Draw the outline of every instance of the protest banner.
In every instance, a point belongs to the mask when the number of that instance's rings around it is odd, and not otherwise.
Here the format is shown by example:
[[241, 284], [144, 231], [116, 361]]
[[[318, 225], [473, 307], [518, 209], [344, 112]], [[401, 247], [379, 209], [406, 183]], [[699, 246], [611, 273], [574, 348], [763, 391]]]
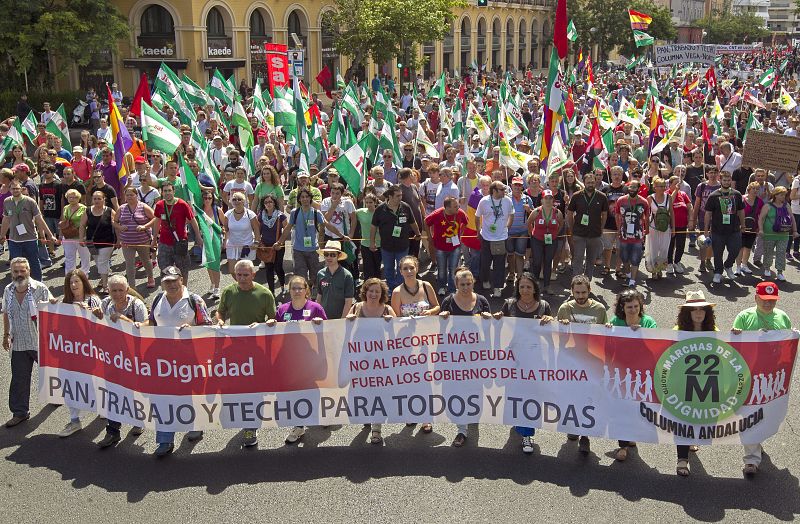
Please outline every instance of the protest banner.
[[555, 323], [544, 327], [532, 319], [471, 317], [332, 320], [317, 326], [311, 322], [279, 323], [273, 326], [186, 329], [142, 327], [93, 319], [90, 312], [70, 305], [41, 305], [39, 399], [99, 413], [113, 420], [168, 431], [196, 429], [443, 421], [531, 426], [547, 430], [645, 442], [723, 444], [758, 443], [777, 432], [786, 412], [798, 335], [791, 331], [749, 332], [740, 334], [623, 328]]
[[275, 97], [275, 88], [289, 86], [289, 65], [287, 55], [287, 46], [282, 44], [265, 43], [266, 58], [270, 88], [269, 91], [271, 96]]
[[670, 44], [666, 45], [655, 46], [655, 59], [654, 64], [656, 67], [677, 64], [699, 63], [711, 66], [715, 64], [714, 60], [716, 52], [714, 45], [691, 44]]
[[717, 55], [728, 54], [743, 54], [762, 50], [762, 47], [759, 42], [759, 45], [750, 44], [738, 45], [715, 45]]
[[800, 161], [800, 137], [789, 136], [761, 131], [749, 130], [747, 136], [747, 140], [744, 146], [742, 165], [750, 167], [767, 169], [791, 173], [797, 172]]

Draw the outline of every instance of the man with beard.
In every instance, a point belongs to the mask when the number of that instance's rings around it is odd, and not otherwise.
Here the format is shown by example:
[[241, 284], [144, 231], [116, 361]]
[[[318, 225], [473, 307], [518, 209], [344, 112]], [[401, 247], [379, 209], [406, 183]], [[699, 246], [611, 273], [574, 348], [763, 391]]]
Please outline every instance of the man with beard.
[[572, 261], [573, 275], [585, 274], [589, 279], [593, 278], [595, 261], [602, 252], [603, 246], [601, 238], [603, 227], [606, 223], [609, 207], [608, 200], [605, 194], [596, 190], [596, 181], [594, 173], [585, 173], [583, 180], [585, 186], [583, 190], [577, 192], [569, 202], [567, 216], [568, 228], [573, 232], [574, 250]]
[[34, 362], [38, 362], [39, 335], [38, 324], [38, 302], [56, 302], [46, 285], [30, 278], [30, 264], [25, 257], [15, 257], [10, 262], [12, 282], [6, 286], [3, 296], [3, 349], [11, 352], [11, 378], [9, 392], [9, 408], [13, 416], [4, 425], [9, 428], [13, 427], [30, 418], [29, 412], [31, 377]]

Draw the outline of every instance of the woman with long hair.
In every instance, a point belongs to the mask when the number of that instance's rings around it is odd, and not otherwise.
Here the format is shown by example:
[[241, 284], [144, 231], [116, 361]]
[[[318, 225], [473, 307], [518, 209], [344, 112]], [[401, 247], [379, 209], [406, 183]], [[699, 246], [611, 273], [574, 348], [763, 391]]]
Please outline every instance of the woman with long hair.
[[[393, 310], [388, 304], [389, 298], [388, 286], [380, 278], [369, 278], [362, 284], [360, 292], [360, 301], [353, 304], [346, 317], [346, 319], [351, 321], [357, 318], [384, 318], [387, 322], [396, 316]], [[369, 442], [372, 444], [381, 444], [383, 440], [381, 433], [382, 427], [381, 423], [373, 423], [369, 425], [371, 433]]]
[[[714, 310], [716, 304], [707, 302], [703, 292], [699, 291], [687, 291], [685, 303], [679, 306], [679, 311], [674, 329], [682, 331], [703, 331], [707, 332], [718, 331]], [[689, 466], [689, 452], [698, 450], [696, 445], [677, 445], [677, 460], [676, 473], [681, 476], [686, 476], [690, 475]]]
[[[101, 307], [101, 301], [92, 287], [86, 274], [81, 269], [73, 269], [66, 273], [63, 286], [64, 292], [63, 303], [75, 305], [79, 308], [89, 311], [98, 319], [103, 319], [103, 313]], [[63, 438], [67, 437], [83, 429], [79, 418], [80, 410], [69, 406], [70, 419], [64, 428], [57, 436]]]
[[280, 177], [276, 168], [269, 164], [266, 156], [262, 156], [259, 160], [259, 165], [257, 183], [255, 189], [255, 203], [256, 209], [253, 210], [258, 213], [261, 209], [261, 205], [265, 196], [270, 195], [274, 196], [277, 202], [277, 209], [284, 209], [285, 201], [285, 195], [281, 183]]
[[28, 166], [31, 174], [36, 173], [36, 167], [33, 161], [25, 155], [25, 151], [23, 147], [19, 145], [15, 145], [11, 147], [10, 155], [10, 159], [4, 166], [12, 169], [17, 165], [24, 164]]
[[752, 249], [758, 236], [760, 214], [764, 205], [764, 201], [758, 196], [758, 192], [761, 186], [756, 180], [748, 184], [746, 192], [743, 196], [744, 210], [745, 219], [744, 222], [744, 229], [742, 233], [742, 247], [736, 261], [737, 265], [736, 273], [743, 275], [752, 273], [748, 265]]
[[[282, 211], [282, 207], [278, 205], [278, 200], [273, 194], [266, 194], [259, 202], [258, 221], [260, 225], [260, 244], [258, 248], [258, 257], [265, 264], [267, 285], [271, 292], [275, 295], [275, 278], [277, 274], [279, 287], [283, 288], [286, 281], [285, 271], [283, 266], [285, 250], [277, 250], [273, 247], [277, 239], [280, 238], [287, 221], [287, 217]], [[274, 168], [267, 166], [271, 170], [275, 172]]]
[[[208, 220], [218, 226], [224, 231], [227, 227], [227, 222], [226, 217], [218, 203], [215, 195], [213, 191], [203, 191], [202, 195], [203, 207], [203, 213]], [[219, 298], [220, 294], [220, 285], [221, 275], [220, 271], [221, 251], [216, 258], [216, 262], [207, 264], [206, 268], [208, 273], [211, 284], [211, 288], [208, 293], [214, 299]], [[203, 217], [198, 218], [203, 220]]]
[[653, 194], [647, 197], [650, 208], [650, 224], [649, 233], [646, 237], [645, 265], [655, 279], [661, 279], [663, 273], [668, 269], [668, 256], [670, 241], [675, 234], [674, 223], [674, 211], [672, 203], [672, 197], [667, 191], [667, 181], [656, 175], [652, 180]]

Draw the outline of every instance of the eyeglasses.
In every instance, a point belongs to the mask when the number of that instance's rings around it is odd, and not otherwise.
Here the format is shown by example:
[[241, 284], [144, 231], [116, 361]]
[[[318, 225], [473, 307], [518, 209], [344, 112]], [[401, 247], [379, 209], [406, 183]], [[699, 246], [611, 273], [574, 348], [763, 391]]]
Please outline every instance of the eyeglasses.
[[304, 287], [291, 287], [290, 290], [292, 292], [302, 292], [306, 291], [306, 288]]
[[231, 201], [236, 202], [243, 202], [244, 200], [245, 199], [238, 198], [235, 198], [231, 199]]
[[324, 253], [324, 257], [327, 258], [338, 258], [338, 252], [326, 252], [328, 253]]

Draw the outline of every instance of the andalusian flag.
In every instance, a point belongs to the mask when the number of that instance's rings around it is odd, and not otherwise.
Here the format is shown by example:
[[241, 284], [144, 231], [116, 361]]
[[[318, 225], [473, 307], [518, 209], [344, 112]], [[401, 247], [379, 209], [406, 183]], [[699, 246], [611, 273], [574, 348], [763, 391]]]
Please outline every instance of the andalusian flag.
[[415, 151], [416, 151], [418, 145], [423, 145], [427, 154], [434, 158], [436, 158], [440, 155], [433, 143], [431, 143], [424, 131], [421, 125], [418, 125], [417, 128]]
[[66, 150], [71, 150], [72, 148], [66, 116], [63, 102], [53, 114], [51, 118], [46, 125], [46, 130], [54, 134], [58, 138], [60, 138], [63, 146]]
[[180, 163], [180, 169], [179, 176], [181, 183], [185, 189], [190, 204], [198, 205], [202, 205], [202, 191], [198, 180], [187, 164], [184, 155], [178, 155]]
[[654, 37], [642, 31], [637, 30], [633, 30], [633, 34], [636, 46], [637, 47], [641, 47], [651, 45], [654, 43]]
[[341, 90], [345, 89], [346, 85], [344, 78], [341, 75], [337, 67], [336, 74], [336, 86], [337, 90]]
[[649, 15], [635, 11], [636, 10], [629, 9], [628, 11], [632, 30], [648, 30], [649, 25], [652, 21], [652, 17]]
[[567, 37], [570, 41], [574, 42], [578, 39], [578, 34], [575, 26], [573, 21], [571, 19], [567, 27]]
[[758, 83], [762, 86], [766, 88], [770, 88], [777, 80], [777, 74], [774, 68], [770, 68], [765, 71], [763, 75], [759, 78]]
[[190, 143], [195, 147], [196, 153], [196, 159], [203, 171], [209, 173], [216, 183], [218, 183], [220, 178], [220, 174], [216, 166], [211, 157], [209, 143], [201, 133], [196, 122], [192, 122], [192, 126]]
[[300, 152], [300, 159], [298, 167], [300, 172], [309, 173], [309, 155], [307, 145], [309, 141], [305, 118], [305, 111], [300, 88], [299, 79], [295, 76], [293, 90], [293, 107], [296, 119], [296, 145]]
[[364, 113], [360, 106], [360, 100], [354, 85], [351, 82], [345, 90], [341, 100], [342, 107], [347, 110], [350, 114], [355, 116], [359, 125], [364, 121]]
[[337, 105], [334, 109], [333, 116], [331, 120], [328, 136], [328, 142], [335, 145], [344, 151], [347, 145], [347, 129], [340, 107]]
[[20, 121], [17, 117], [2, 142], [0, 142], [0, 158], [5, 158], [6, 155], [10, 153], [11, 149], [16, 145], [22, 147], [24, 152], [25, 145], [24, 144], [24, 131]]
[[763, 126], [755, 117], [755, 112], [751, 110], [747, 121], [745, 133], [743, 139], [743, 143], [747, 141], [747, 136], [750, 130], [763, 131]]
[[[261, 86], [261, 79], [257, 78], [255, 87], [254, 88], [252, 106], [253, 113], [256, 117], [260, 126], [264, 126], [268, 128], [274, 128], [274, 117], [267, 107], [267, 106], [263, 98], [263, 92]], [[271, 116], [273, 122], [269, 122]]]
[[276, 87], [274, 91], [273, 108], [274, 120], [274, 124], [276, 128], [280, 126], [288, 138], [296, 136], [296, 118], [293, 106], [293, 98], [290, 90], [280, 87]]
[[543, 164], [547, 162], [552, 142], [552, 137], [561, 119], [560, 109], [563, 102], [563, 81], [561, 73], [559, 69], [559, 59], [555, 47], [552, 47], [550, 58], [547, 89], [545, 93], [544, 122], [541, 144], [540, 155], [540, 159]]
[[211, 105], [211, 101], [207, 93], [189, 77], [184, 73], [182, 76], [182, 83], [183, 95], [186, 101], [195, 106], [199, 106], [203, 107], [207, 105]]
[[237, 126], [239, 129], [239, 134], [240, 146], [242, 150], [246, 150], [254, 145], [254, 139], [251, 125], [248, 119], [242, 104], [238, 100], [233, 103], [233, 112], [231, 120], [231, 124]]
[[789, 111], [793, 110], [797, 105], [794, 99], [788, 93], [782, 85], [781, 87], [780, 94], [778, 104], [780, 109], [784, 110]]
[[349, 148], [330, 165], [337, 170], [341, 178], [353, 194], [357, 196], [361, 193], [366, 183], [367, 174], [366, 163], [366, 150], [365, 143], [372, 134], [366, 133], [361, 140]]
[[21, 127], [23, 135], [28, 138], [31, 143], [33, 143], [35, 138], [38, 134], [37, 130], [37, 126], [38, 122], [36, 117], [32, 110], [31, 110], [25, 119], [21, 123]]
[[443, 71], [441, 75], [437, 81], [435, 85], [431, 89], [428, 98], [444, 99], [446, 94], [445, 83], [445, 74]]
[[215, 69], [214, 73], [207, 87], [207, 91], [209, 95], [219, 100], [224, 105], [228, 106], [233, 105], [235, 89], [234, 91], [219, 71]]
[[162, 152], [168, 155], [173, 155], [181, 142], [181, 136], [178, 130], [165, 120], [157, 111], [147, 104], [142, 104], [141, 109], [141, 116], [142, 138], [148, 148]]
[[203, 242], [203, 249], [201, 265], [207, 269], [219, 272], [220, 268], [222, 248], [222, 230], [219, 224], [206, 215], [202, 208], [195, 205], [194, 209], [199, 229]]

